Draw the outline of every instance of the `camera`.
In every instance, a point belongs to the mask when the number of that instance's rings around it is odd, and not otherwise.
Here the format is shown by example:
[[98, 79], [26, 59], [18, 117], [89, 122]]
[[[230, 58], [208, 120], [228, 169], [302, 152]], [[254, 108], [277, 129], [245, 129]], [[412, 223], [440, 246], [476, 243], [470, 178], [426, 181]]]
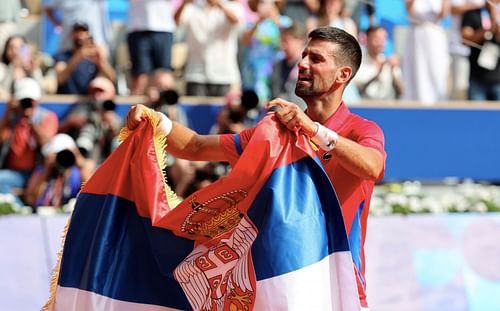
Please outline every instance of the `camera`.
[[76, 164], [76, 160], [75, 156], [71, 150], [65, 149], [56, 154], [56, 160], [55, 158], [56, 167], [60, 170], [68, 169], [69, 168]]
[[32, 108], [33, 106], [33, 99], [29, 98], [24, 98], [19, 101], [20, 103], [21, 108], [24, 109]]

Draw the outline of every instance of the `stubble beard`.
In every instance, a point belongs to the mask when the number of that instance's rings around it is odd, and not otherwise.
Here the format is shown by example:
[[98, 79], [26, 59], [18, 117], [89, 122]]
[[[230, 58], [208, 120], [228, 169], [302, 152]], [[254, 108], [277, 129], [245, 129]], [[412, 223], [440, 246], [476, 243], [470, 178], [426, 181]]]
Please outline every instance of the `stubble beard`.
[[315, 92], [313, 84], [311, 83], [312, 84], [306, 87], [300, 87], [297, 83], [295, 89], [295, 94], [301, 98], [308, 97], [315, 95]]

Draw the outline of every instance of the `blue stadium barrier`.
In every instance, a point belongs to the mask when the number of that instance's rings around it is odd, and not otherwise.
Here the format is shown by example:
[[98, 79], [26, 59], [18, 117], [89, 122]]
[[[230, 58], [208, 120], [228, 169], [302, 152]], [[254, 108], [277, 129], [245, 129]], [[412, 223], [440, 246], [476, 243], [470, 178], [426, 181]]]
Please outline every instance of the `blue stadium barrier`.
[[[469, 179], [496, 183], [500, 182], [500, 114], [500, 107], [493, 104], [481, 106], [469, 103], [468, 105], [458, 106], [445, 105], [433, 107], [411, 107], [407, 105], [393, 106], [355, 106], [349, 107], [353, 112], [377, 122], [385, 133], [387, 157], [385, 182], [408, 180], [420, 180], [424, 182], [440, 182], [448, 178]], [[216, 120], [217, 114], [224, 107], [220, 104], [194, 104], [185, 102], [178, 105], [187, 113], [190, 127], [200, 133], [207, 134]], [[54, 111], [63, 119], [72, 105], [67, 103], [43, 102], [42, 106]], [[117, 112], [124, 117], [131, 103], [121, 101], [117, 106]], [[5, 102], [0, 102], [0, 114], [4, 114]]]

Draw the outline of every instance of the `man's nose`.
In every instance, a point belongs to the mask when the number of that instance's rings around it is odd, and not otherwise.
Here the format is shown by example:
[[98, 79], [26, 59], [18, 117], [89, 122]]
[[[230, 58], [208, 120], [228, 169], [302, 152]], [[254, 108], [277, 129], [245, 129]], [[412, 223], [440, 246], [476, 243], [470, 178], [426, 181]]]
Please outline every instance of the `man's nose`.
[[299, 61], [298, 66], [299, 70], [306, 69], [308, 69], [309, 65], [309, 63], [307, 59], [308, 58], [303, 58]]

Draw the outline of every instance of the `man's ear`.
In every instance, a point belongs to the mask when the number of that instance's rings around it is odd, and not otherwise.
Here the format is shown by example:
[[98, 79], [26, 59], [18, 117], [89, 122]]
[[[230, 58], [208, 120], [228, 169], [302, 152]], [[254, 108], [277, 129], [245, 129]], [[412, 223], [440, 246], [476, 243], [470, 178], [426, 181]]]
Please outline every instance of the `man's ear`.
[[351, 67], [349, 66], [344, 66], [339, 69], [336, 80], [338, 83], [345, 84], [349, 81], [352, 76], [353, 71]]

